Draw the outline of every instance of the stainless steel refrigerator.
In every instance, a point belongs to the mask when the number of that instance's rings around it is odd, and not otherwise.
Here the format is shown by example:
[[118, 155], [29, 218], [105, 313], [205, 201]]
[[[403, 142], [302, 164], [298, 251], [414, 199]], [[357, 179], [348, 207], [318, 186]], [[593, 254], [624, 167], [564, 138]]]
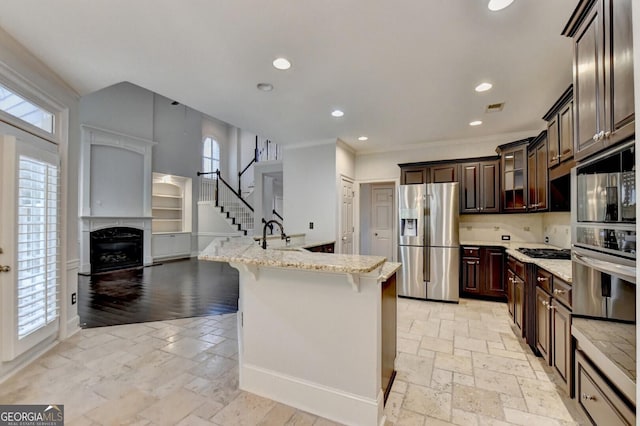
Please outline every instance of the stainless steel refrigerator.
[[459, 235], [459, 183], [438, 183], [436, 184], [403, 185], [399, 186], [399, 257], [402, 264], [402, 281], [397, 293], [401, 296], [422, 299], [457, 302], [459, 298], [459, 278], [460, 258]]

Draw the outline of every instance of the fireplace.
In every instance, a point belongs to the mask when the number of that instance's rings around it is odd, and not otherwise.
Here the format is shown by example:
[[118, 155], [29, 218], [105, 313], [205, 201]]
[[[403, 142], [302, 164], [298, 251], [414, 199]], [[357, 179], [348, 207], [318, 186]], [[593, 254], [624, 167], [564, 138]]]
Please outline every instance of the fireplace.
[[111, 227], [90, 232], [90, 254], [91, 274], [96, 273], [141, 266], [143, 265], [143, 239], [144, 231], [140, 229], [125, 227]]

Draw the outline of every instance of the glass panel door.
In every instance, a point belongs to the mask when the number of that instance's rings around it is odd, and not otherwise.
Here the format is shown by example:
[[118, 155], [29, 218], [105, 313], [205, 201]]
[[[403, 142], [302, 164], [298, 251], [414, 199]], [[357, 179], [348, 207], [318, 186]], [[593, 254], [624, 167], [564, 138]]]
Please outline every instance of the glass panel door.
[[[0, 211], [0, 263], [2, 267], [0, 275], [2, 313], [0, 317], [4, 334], [2, 344], [2, 356], [4, 360], [11, 360], [48, 338], [56, 335], [59, 326], [60, 258], [60, 169], [56, 146], [39, 138], [11, 128], [11, 134], [0, 135], [0, 149], [2, 153], [0, 168], [0, 180], [2, 207]], [[7, 130], [2, 124], [0, 131]]]

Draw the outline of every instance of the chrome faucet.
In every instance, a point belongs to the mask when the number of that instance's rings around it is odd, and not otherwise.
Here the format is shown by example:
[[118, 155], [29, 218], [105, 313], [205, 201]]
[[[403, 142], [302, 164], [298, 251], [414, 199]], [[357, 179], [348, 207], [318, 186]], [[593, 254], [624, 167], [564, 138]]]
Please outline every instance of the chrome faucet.
[[281, 234], [281, 239], [287, 239], [288, 241], [288, 238], [284, 231], [283, 225], [279, 222], [275, 220], [264, 221], [263, 231], [262, 246], [263, 250], [267, 248], [266, 232], [268, 226], [269, 227], [273, 225], [271, 224], [276, 224], [280, 228]]

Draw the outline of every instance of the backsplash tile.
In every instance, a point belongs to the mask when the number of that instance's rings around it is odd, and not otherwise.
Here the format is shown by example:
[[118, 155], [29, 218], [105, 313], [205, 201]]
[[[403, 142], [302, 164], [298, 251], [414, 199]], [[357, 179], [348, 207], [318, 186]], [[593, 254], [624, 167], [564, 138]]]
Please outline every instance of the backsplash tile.
[[469, 241], [501, 242], [502, 235], [509, 235], [512, 242], [545, 243], [545, 236], [549, 236], [549, 244], [562, 248], [570, 248], [571, 237], [570, 232], [570, 213], [566, 212], [558, 213], [548, 213], [510, 214], [461, 215], [459, 221], [460, 241]]
[[542, 215], [538, 214], [500, 214], [484, 215], [461, 215], [459, 220], [460, 232], [460, 241], [476, 241], [501, 242], [501, 235], [510, 235], [510, 241], [535, 243], [538, 242], [543, 242], [543, 224]]
[[543, 229], [544, 237], [549, 237], [549, 244], [563, 248], [571, 248], [571, 237], [570, 214], [569, 212], [554, 212], [552, 213], [545, 213], [542, 215], [543, 219]]

